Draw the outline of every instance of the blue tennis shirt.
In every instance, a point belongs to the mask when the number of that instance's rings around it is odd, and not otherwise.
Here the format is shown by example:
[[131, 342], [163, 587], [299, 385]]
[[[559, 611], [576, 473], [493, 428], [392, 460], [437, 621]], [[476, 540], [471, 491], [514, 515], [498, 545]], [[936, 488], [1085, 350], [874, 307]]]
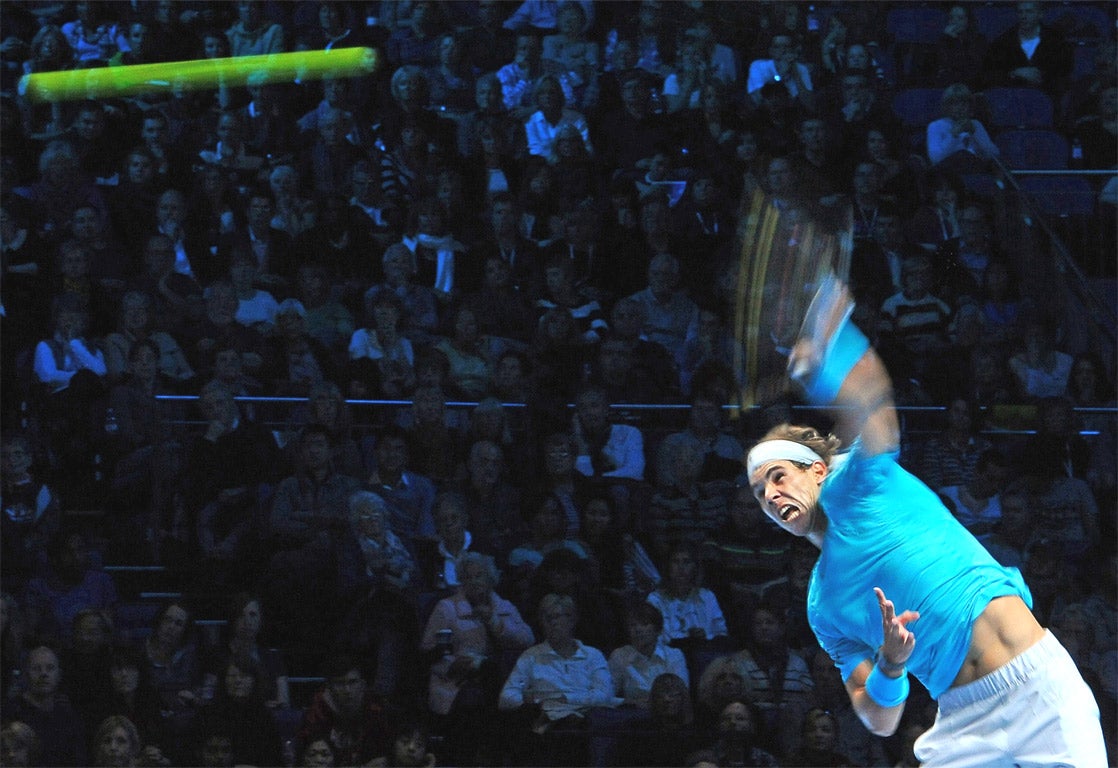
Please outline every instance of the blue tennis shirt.
[[1032, 597], [1018, 569], [1001, 567], [983, 547], [947, 510], [934, 492], [898, 464], [896, 453], [866, 456], [857, 440], [843, 462], [837, 462], [822, 484], [820, 502], [830, 522], [810, 582], [807, 607], [809, 621], [822, 647], [836, 662], [845, 681], [862, 661], [873, 656], [883, 640], [881, 613], [872, 587], [881, 587], [898, 612], [917, 610], [921, 618], [907, 625], [917, 639], [907, 667], [936, 699], [949, 687], [963, 665], [970, 643], [973, 623], [993, 598], [1017, 594], [1031, 607]]

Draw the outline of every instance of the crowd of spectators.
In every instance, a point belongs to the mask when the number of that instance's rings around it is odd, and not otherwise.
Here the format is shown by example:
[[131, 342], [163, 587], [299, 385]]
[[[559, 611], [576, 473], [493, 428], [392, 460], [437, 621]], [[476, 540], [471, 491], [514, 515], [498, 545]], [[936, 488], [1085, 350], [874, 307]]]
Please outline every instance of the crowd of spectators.
[[[859, 323], [888, 363], [901, 404], [926, 415], [906, 426], [901, 459], [1003, 563], [1022, 569], [1039, 619], [1057, 633], [1097, 695], [1111, 749], [1118, 738], [1118, 575], [1114, 364], [1086, 309], [1070, 307], [1058, 279], [1036, 270], [1055, 250], [1015, 213], [1014, 184], [984, 184], [1005, 170], [1004, 132], [984, 94], [1012, 87], [1046, 99], [1073, 168], [1115, 170], [1118, 127], [1113, 4], [802, 2], [293, 2], [169, 0], [156, 3], [12, 2], [0, 4], [0, 206], [2, 375], [2, 764], [7, 765], [913, 765], [912, 746], [935, 706], [916, 690], [895, 738], [873, 738], [854, 717], [837, 669], [811, 637], [804, 604], [815, 552], [777, 531], [742, 484], [741, 458], [750, 441], [798, 405], [792, 392], [740, 413], [732, 407], [749, 382], [734, 335], [741, 234], [758, 190], [779, 212], [792, 248], [801, 222], [852, 229], [851, 277]], [[32, 101], [19, 78], [36, 73], [354, 46], [376, 49], [377, 69], [359, 77], [281, 83], [263, 68], [241, 85], [193, 89], [173, 80], [142, 95]], [[1113, 284], [1115, 180], [1089, 175], [1095, 209], [1085, 227], [1055, 219], [1049, 236], [1069, 238], [1081, 273]], [[117, 565], [160, 576], [175, 586], [161, 605], [127, 588]], [[896, 96], [935, 89], [939, 117], [914, 117]], [[918, 8], [939, 26], [919, 42], [894, 13]]]

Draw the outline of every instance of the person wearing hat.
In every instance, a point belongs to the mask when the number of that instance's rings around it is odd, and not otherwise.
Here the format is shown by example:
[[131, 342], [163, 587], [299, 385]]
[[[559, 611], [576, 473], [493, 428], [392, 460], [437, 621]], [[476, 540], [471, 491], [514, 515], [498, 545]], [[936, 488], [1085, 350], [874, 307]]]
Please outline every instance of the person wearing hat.
[[898, 465], [899, 428], [890, 379], [882, 361], [850, 319], [854, 307], [848, 289], [833, 277], [822, 284], [791, 357], [790, 369], [812, 404], [834, 406], [839, 433], [853, 439], [845, 453], [838, 454], [841, 439], [810, 427], [785, 424], [772, 428], [751, 450], [746, 461], [749, 483], [766, 514], [784, 530], [807, 539], [821, 549], [810, 580], [807, 604], [809, 622], [820, 643], [838, 665], [856, 713], [871, 732], [885, 737], [897, 731], [909, 691], [909, 672], [922, 683], [939, 707], [934, 726], [916, 741], [915, 753], [923, 766], [998, 765], [1106, 765], [1106, 754], [1096, 702], [1066, 649], [1031, 613], [1032, 596], [1018, 569], [1002, 567], [948, 511], [934, 492]]

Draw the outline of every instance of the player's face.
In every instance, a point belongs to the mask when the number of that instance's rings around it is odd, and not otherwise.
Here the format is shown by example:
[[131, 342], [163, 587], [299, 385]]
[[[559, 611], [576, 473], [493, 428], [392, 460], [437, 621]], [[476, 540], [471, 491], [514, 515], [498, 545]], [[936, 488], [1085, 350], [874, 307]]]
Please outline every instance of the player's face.
[[804, 536], [813, 531], [817, 531], [822, 513], [818, 505], [821, 484], [827, 473], [826, 465], [818, 461], [806, 469], [801, 469], [788, 460], [778, 460], [764, 463], [749, 480], [755, 496], [766, 514], [783, 529], [797, 536]]

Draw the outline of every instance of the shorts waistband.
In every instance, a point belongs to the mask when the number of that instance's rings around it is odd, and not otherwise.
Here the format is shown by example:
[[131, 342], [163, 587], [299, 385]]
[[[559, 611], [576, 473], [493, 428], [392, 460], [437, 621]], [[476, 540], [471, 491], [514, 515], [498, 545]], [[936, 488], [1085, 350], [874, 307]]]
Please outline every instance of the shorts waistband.
[[946, 714], [1013, 689], [1030, 678], [1037, 669], [1044, 667], [1057, 658], [1068, 656], [1066, 651], [1051, 631], [1045, 630], [1044, 636], [1031, 647], [1001, 667], [976, 680], [961, 686], [949, 689], [940, 696], [938, 704], [941, 713]]

